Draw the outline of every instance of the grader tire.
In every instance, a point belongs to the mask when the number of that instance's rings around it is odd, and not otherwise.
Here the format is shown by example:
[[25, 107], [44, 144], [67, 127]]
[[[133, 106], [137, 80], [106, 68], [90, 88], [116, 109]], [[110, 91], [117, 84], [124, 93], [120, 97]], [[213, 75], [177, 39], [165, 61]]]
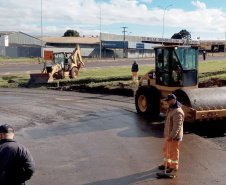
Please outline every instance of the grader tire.
[[73, 79], [78, 77], [79, 73], [78, 69], [74, 67], [74, 68], [71, 69], [70, 74], [70, 78]]
[[160, 94], [160, 93], [155, 87], [151, 86], [143, 86], [138, 89], [136, 94], [135, 101], [137, 112], [139, 114], [153, 118], [157, 118], [160, 112], [159, 110]]

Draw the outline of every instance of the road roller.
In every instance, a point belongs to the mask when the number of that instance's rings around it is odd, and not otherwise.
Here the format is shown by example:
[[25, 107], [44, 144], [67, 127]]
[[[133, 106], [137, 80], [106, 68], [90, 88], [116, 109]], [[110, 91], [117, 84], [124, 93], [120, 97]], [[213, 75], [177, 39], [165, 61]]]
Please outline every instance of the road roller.
[[179, 46], [171, 45], [169, 46], [163, 46], [155, 47], [155, 68], [147, 72], [139, 81], [138, 89], [135, 92], [135, 103], [138, 114], [145, 115], [151, 117], [157, 117], [161, 113], [165, 113], [169, 105], [164, 100], [168, 94], [172, 93], [176, 95], [178, 101], [182, 103], [182, 108], [185, 114], [185, 121], [190, 122], [194, 122], [196, 121], [221, 119], [226, 117], [226, 87], [210, 88], [198, 88], [198, 46]]

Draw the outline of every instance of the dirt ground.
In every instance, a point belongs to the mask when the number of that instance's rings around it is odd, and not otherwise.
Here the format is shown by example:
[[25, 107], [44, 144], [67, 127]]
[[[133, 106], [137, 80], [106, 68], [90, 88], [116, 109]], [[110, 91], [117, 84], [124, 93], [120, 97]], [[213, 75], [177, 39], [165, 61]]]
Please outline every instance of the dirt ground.
[[203, 88], [214, 87], [221, 87], [226, 86], [226, 80], [217, 78], [211, 78], [210, 80], [202, 82], [199, 82], [199, 88]]
[[[117, 84], [112, 84], [102, 85], [94, 87], [84, 84], [80, 85], [75, 85], [67, 87], [64, 87], [50, 88], [54, 90], [71, 91], [75, 91], [82, 92], [93, 93], [112, 94], [125, 96], [132, 97], [134, 93], [134, 90], [137, 89], [137, 84], [131, 82], [126, 84], [118, 82]], [[201, 88], [202, 88], [221, 87], [226, 86], [226, 80], [217, 78], [211, 78], [211, 79], [207, 81], [199, 82], [198, 87]]]

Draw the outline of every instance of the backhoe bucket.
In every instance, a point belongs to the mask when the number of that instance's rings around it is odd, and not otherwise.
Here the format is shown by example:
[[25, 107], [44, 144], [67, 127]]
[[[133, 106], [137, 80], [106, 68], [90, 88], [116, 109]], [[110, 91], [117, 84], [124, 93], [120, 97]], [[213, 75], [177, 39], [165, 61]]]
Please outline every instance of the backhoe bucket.
[[30, 74], [30, 79], [28, 83], [48, 83], [53, 82], [53, 76], [49, 73], [39, 73], [35, 74]]
[[215, 88], [206, 88], [186, 89], [179, 89], [173, 92], [177, 97], [178, 101], [179, 101], [183, 104], [184, 110], [187, 114], [187, 118], [192, 119], [194, 119], [189, 121], [202, 120], [208, 120], [213, 119], [222, 118], [226, 117], [226, 87], [219, 87]]

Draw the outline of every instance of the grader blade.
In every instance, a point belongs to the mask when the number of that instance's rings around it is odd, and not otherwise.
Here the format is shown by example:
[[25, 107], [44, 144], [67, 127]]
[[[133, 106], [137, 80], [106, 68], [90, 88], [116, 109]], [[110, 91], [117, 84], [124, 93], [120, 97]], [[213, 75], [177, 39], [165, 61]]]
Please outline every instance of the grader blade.
[[187, 89], [179, 89], [173, 92], [177, 97], [180, 102], [184, 105], [184, 108], [187, 114], [187, 118], [193, 120], [193, 121], [198, 120], [206, 120], [213, 119], [222, 118], [226, 117], [226, 87], [219, 87], [217, 88], [207, 88]]
[[53, 82], [53, 76], [49, 73], [39, 73], [35, 74], [30, 74], [30, 79], [28, 83], [48, 83]]

